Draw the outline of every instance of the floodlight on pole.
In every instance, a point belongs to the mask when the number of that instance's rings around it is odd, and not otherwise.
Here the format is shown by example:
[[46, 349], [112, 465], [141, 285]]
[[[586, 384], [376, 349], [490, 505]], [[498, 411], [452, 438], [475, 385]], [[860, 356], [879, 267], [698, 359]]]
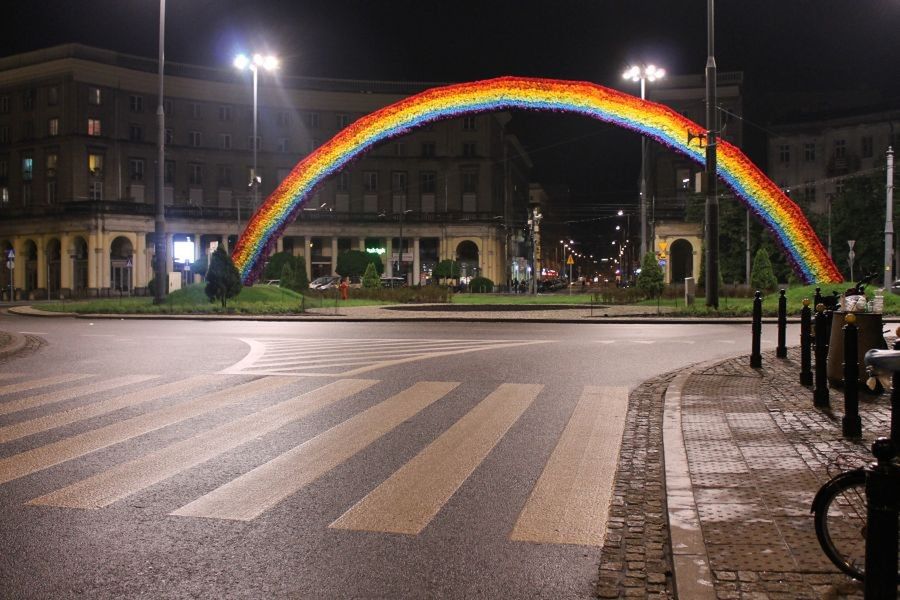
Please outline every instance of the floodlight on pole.
[[[647, 197], [646, 183], [647, 143], [646, 136], [641, 136], [641, 174], [639, 203], [640, 221], [640, 234], [641, 256], [647, 253]], [[623, 78], [640, 83], [640, 96], [642, 100], [646, 100], [646, 82], [654, 82], [663, 78], [666, 74], [665, 69], [650, 64], [643, 66], [632, 65], [623, 74]]]
[[257, 175], [258, 170], [257, 159], [259, 142], [258, 141], [258, 73], [260, 68], [269, 71], [273, 71], [278, 69], [280, 65], [279, 59], [272, 55], [264, 55], [256, 53], [251, 58], [244, 54], [240, 54], [235, 57], [233, 63], [234, 67], [241, 71], [248, 69], [253, 73], [252, 83], [253, 95], [253, 112], [252, 116], [253, 124], [252, 148], [253, 152], [253, 165], [249, 185], [253, 192], [253, 210], [257, 210], [259, 203], [258, 195], [261, 178]]

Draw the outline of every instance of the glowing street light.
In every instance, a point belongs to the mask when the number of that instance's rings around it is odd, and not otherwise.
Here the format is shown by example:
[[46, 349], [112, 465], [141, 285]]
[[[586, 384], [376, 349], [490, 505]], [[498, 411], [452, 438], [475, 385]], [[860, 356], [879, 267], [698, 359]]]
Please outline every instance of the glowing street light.
[[252, 86], [253, 92], [253, 168], [249, 185], [253, 190], [253, 210], [257, 209], [259, 204], [258, 197], [258, 191], [261, 179], [257, 174], [258, 136], [257, 132], [258, 124], [258, 72], [260, 68], [269, 71], [277, 70], [280, 65], [279, 59], [272, 55], [263, 55], [256, 53], [251, 58], [244, 54], [240, 54], [235, 57], [233, 64], [240, 72], [248, 68], [253, 74]]
[[[641, 177], [639, 202], [640, 216], [640, 223], [641, 257], [647, 252], [647, 212], [646, 189], [646, 163], [647, 145], [646, 136], [641, 137]], [[665, 70], [652, 64], [641, 67], [637, 66], [630, 66], [623, 74], [623, 78], [636, 82], [640, 82], [640, 96], [643, 101], [646, 96], [646, 82], [655, 82], [665, 76]]]

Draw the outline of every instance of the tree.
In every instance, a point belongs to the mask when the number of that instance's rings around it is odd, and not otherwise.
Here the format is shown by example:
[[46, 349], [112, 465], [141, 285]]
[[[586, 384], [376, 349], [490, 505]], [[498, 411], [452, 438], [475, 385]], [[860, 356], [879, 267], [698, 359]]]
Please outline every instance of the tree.
[[655, 253], [651, 252], [647, 252], [642, 259], [641, 270], [637, 280], [637, 288], [648, 296], [652, 298], [658, 297], [662, 292], [664, 288], [664, 274], [657, 261]]
[[778, 282], [773, 271], [772, 266], [767, 251], [761, 247], [755, 255], [752, 267], [750, 284], [752, 290], [757, 290], [767, 292], [773, 291], [778, 287]]
[[279, 277], [279, 286], [301, 293], [308, 289], [309, 283], [306, 273], [304, 257], [290, 255], [287, 259], [282, 261], [283, 265]]
[[287, 262], [291, 262], [292, 264], [295, 259], [292, 253], [285, 251], [272, 254], [268, 259], [265, 266], [262, 279], [269, 280], [279, 279], [284, 266]]
[[433, 270], [433, 275], [437, 280], [450, 279], [457, 279], [460, 275], [459, 263], [453, 260], [446, 259], [439, 262]]
[[197, 260], [191, 264], [191, 273], [195, 275], [200, 275], [205, 278], [208, 268], [209, 264], [209, 260], [207, 255], [203, 255]]
[[220, 301], [223, 308], [227, 306], [227, 299], [237, 296], [242, 288], [240, 273], [233, 263], [231, 258], [221, 244], [212, 255], [206, 277], [207, 283], [205, 292], [210, 301]]
[[362, 281], [363, 288], [377, 288], [380, 284], [380, 278], [374, 263], [369, 263], [363, 276]]
[[376, 255], [358, 250], [349, 250], [339, 254], [337, 261], [336, 272], [343, 277], [358, 276], [362, 276], [366, 271], [368, 265], [373, 263], [379, 275], [383, 272], [384, 266], [380, 258]]

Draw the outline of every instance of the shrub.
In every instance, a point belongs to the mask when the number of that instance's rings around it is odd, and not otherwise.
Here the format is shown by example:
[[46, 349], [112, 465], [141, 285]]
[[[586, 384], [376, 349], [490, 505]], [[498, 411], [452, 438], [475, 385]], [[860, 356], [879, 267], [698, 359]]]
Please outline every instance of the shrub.
[[754, 259], [752, 267], [750, 283], [753, 290], [759, 290], [763, 292], [769, 292], [773, 291], [777, 288], [778, 284], [767, 252], [762, 248], [757, 251]]
[[647, 252], [642, 259], [641, 272], [638, 276], [637, 283], [637, 288], [649, 297], [654, 298], [658, 297], [662, 292], [664, 288], [664, 274], [657, 261], [655, 253], [651, 252]]
[[494, 285], [493, 281], [488, 278], [479, 276], [470, 280], [469, 285], [470, 291], [474, 293], [488, 293], [493, 291]]
[[364, 288], [369, 289], [380, 288], [380, 277], [373, 262], [369, 263], [362, 278], [362, 284]]
[[446, 279], [459, 279], [460, 271], [459, 263], [453, 260], [446, 259], [439, 262], [435, 267], [433, 271], [433, 277], [439, 281]]
[[278, 261], [283, 265], [278, 277], [272, 277], [279, 279], [279, 287], [285, 288], [298, 292], [302, 292], [308, 288], [309, 282], [306, 273], [304, 257], [300, 256], [287, 255], [287, 259]]
[[205, 292], [211, 302], [217, 300], [221, 302], [222, 308], [226, 307], [227, 299], [237, 296], [242, 288], [240, 273], [233, 263], [231, 258], [225, 251], [223, 246], [219, 246], [211, 257], [207, 277]]

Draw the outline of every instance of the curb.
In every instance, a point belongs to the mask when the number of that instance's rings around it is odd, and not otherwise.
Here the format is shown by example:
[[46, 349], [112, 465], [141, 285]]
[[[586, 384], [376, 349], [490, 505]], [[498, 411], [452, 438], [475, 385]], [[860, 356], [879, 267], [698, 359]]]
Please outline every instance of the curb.
[[6, 333], [10, 336], [11, 342], [1, 347], [0, 348], [0, 359], [4, 359], [14, 355], [19, 352], [25, 347], [27, 340], [25, 336], [21, 334], [7, 331]]
[[667, 387], [664, 398], [663, 429], [663, 444], [667, 513], [672, 557], [675, 597], [702, 600], [716, 600], [717, 596], [714, 586], [706, 547], [702, 532], [691, 480], [683, 436], [681, 407], [683, 390], [688, 379], [697, 371], [735, 358], [703, 362], [693, 365], [688, 371], [678, 374]]
[[[513, 317], [482, 317], [461, 315], [457, 316], [396, 316], [372, 317], [325, 314], [261, 315], [183, 314], [97, 314], [63, 313], [44, 311], [32, 306], [16, 306], [6, 309], [9, 313], [21, 316], [49, 318], [62, 318], [66, 317], [96, 320], [104, 319], [113, 320], [135, 319], [139, 320], [256, 321], [283, 322], [402, 322], [491, 322], [587, 324], [667, 324], [686, 325], [709, 324], [735, 324], [748, 325], [753, 323], [750, 317], [721, 317], [717, 318], [697, 317], [624, 316], [618, 317], [585, 316], [580, 318], [563, 317], [559, 318], [524, 318], [520, 315]], [[778, 323], [776, 318], [766, 317], [762, 319], [762, 324], [773, 325]], [[796, 324], [800, 322], [799, 318], [790, 318], [786, 321], [790, 324]], [[884, 324], [892, 321], [885, 319]]]

